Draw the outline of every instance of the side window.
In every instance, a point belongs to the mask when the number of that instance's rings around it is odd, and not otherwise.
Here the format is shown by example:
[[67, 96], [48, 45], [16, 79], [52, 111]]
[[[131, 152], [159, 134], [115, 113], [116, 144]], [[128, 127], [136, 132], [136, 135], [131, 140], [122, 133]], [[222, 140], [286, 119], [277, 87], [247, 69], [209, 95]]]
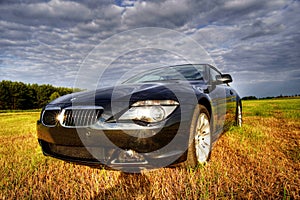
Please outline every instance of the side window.
[[[201, 78], [202, 79], [206, 82], [210, 81], [209, 80], [209, 76], [208, 67], [207, 65], [202, 65], [203, 64], [199, 65], [193, 65], [196, 69], [197, 70], [199, 75]], [[199, 78], [198, 79], [199, 81]]]

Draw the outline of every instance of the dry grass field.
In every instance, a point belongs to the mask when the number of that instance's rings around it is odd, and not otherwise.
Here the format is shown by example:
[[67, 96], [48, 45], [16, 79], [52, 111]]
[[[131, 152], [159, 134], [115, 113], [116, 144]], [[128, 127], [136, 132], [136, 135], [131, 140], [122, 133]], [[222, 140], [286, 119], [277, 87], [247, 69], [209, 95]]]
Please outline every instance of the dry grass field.
[[125, 174], [115, 171], [100, 170], [68, 163], [48, 157], [43, 156], [37, 141], [35, 124], [39, 116], [38, 112], [0, 113], [0, 199], [300, 199], [300, 98], [296, 99], [282, 99], [247, 101], [243, 101], [244, 126], [240, 128], [235, 127], [223, 134], [219, 141], [215, 145], [210, 162], [205, 166], [200, 166], [195, 169], [160, 169], [140, 174]]

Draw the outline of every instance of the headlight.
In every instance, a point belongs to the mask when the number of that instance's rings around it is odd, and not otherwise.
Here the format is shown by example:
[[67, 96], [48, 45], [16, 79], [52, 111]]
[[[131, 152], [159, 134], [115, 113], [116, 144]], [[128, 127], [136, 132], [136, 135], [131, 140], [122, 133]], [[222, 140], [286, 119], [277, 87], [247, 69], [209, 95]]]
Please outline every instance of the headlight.
[[179, 104], [178, 102], [171, 100], [149, 100], [145, 101], [140, 101], [133, 104], [131, 108], [122, 115], [119, 119], [120, 120], [136, 120], [145, 122], [149, 123], [153, 122], [157, 122], [161, 121], [165, 119], [176, 109]]

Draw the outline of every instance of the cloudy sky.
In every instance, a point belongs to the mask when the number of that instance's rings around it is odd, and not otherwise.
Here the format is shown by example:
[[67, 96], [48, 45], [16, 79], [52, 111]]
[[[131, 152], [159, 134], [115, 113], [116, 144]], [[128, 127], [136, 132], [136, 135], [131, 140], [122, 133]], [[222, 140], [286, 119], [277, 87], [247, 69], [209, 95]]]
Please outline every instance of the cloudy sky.
[[[140, 45], [137, 41], [145, 35], [159, 36], [178, 41], [176, 37], [168, 34], [161, 36], [159, 31], [150, 32], [155, 28], [174, 31], [179, 37], [185, 36], [183, 43], [193, 40], [202, 48], [222, 72], [231, 73], [234, 79], [234, 86], [242, 96], [254, 95], [260, 97], [268, 96], [300, 94], [300, 2], [296, 0], [274, 0], [270, 1], [258, 0], [161, 0], [81, 0], [0, 0], [0, 80], [7, 80], [20, 81], [28, 83], [51, 84], [58, 86], [73, 87], [78, 73], [84, 73], [86, 65], [94, 63], [102, 63], [104, 56], [113, 57], [109, 62], [114, 64], [113, 70], [108, 71], [104, 76], [110, 80], [115, 79], [117, 74], [129, 68], [122, 61], [129, 61], [141, 70], [149, 64], [157, 63], [161, 65], [168, 63], [168, 57], [176, 64], [176, 58], [184, 56], [180, 53], [156, 46], [147, 46], [135, 47], [120, 55], [115, 55], [127, 41]], [[95, 60], [95, 48], [106, 54]], [[131, 32], [145, 27], [153, 27], [148, 31]], [[101, 65], [94, 64], [93, 69], [101, 71]], [[119, 39], [111, 42], [111, 38]], [[190, 46], [191, 51], [196, 49]], [[185, 50], [187, 45], [182, 45]]]

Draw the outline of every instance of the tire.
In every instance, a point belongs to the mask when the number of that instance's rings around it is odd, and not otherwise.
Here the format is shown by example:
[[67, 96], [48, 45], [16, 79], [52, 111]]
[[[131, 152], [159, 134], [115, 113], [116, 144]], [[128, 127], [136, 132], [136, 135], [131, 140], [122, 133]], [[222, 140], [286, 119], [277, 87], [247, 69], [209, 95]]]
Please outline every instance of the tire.
[[198, 105], [200, 106], [197, 106], [194, 112], [190, 129], [190, 139], [191, 143], [189, 145], [187, 155], [187, 159], [185, 162], [185, 166], [194, 168], [195, 167], [199, 164], [204, 164], [209, 160], [211, 152], [212, 145], [211, 126], [212, 128], [210, 121], [210, 115], [207, 109], [202, 105]]
[[236, 109], [236, 121], [235, 125], [239, 127], [241, 127], [243, 122], [242, 117], [242, 106], [241, 101], [238, 101]]

